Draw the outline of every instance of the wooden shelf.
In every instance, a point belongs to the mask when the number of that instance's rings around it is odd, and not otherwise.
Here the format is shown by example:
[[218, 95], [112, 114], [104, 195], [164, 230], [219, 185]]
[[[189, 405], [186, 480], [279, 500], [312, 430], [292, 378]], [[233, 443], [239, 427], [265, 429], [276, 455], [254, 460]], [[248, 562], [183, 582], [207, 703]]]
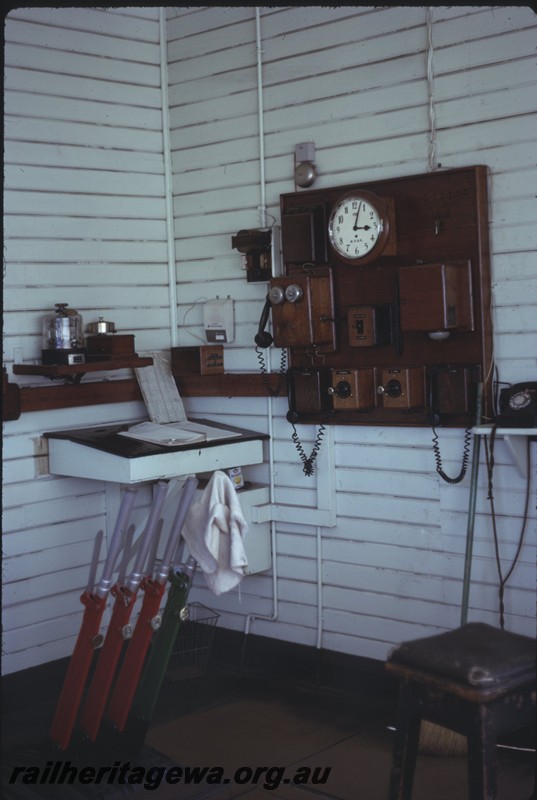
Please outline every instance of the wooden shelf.
[[47, 365], [13, 364], [13, 374], [30, 375], [38, 375], [48, 377], [52, 379], [72, 379], [76, 376], [82, 377], [85, 373], [99, 371], [105, 371], [148, 366], [153, 364], [153, 359], [148, 357], [140, 357], [136, 356], [127, 358], [112, 360], [90, 361], [82, 364], [70, 365]]
[[273, 393], [267, 389], [267, 383], [271, 390], [275, 392], [279, 388], [278, 396], [287, 396], [286, 376], [278, 373], [272, 373], [265, 375], [258, 373], [226, 373], [213, 375], [183, 374], [173, 374], [181, 396], [213, 396], [228, 397], [249, 396], [264, 397], [269, 396]]
[[[103, 404], [143, 400], [136, 378], [124, 379], [88, 382], [82, 385], [79, 380], [55, 381], [53, 385], [25, 386], [10, 384], [5, 379], [3, 421], [18, 419], [21, 413]], [[227, 374], [205, 376], [197, 375], [174, 375], [181, 397], [238, 397], [243, 396], [267, 397], [271, 394], [267, 389], [267, 381], [273, 391], [280, 387], [279, 396], [286, 396], [287, 389], [285, 376], [275, 373], [265, 376], [258, 373], [225, 373]], [[89, 371], [107, 370], [151, 365], [152, 358], [132, 358], [127, 360], [98, 362], [72, 367], [64, 365], [14, 365], [13, 372], [17, 374], [37, 374], [49, 377], [68, 379], [70, 375], [82, 377], [85, 368], [89, 367]], [[14, 397], [8, 411], [6, 402], [8, 389]]]

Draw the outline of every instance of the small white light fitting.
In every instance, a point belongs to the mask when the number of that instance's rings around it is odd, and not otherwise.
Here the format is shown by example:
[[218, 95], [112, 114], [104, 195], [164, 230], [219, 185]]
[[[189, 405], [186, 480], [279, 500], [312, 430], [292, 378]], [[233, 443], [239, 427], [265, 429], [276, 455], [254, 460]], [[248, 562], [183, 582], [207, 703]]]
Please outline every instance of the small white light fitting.
[[314, 142], [303, 142], [295, 146], [295, 159], [297, 163], [304, 162], [315, 162], [316, 148]]
[[429, 332], [428, 335], [429, 338], [434, 341], [444, 341], [450, 337], [450, 331], [440, 330], [442, 331]]

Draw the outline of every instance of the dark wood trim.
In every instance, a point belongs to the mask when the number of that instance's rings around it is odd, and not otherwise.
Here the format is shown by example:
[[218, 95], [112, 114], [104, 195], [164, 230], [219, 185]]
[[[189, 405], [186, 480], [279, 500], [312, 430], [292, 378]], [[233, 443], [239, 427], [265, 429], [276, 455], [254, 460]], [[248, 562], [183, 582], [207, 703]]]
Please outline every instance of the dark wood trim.
[[[4, 419], [18, 419], [21, 413], [91, 405], [136, 401], [143, 399], [135, 378], [83, 383], [55, 383], [51, 385], [29, 386], [20, 386], [16, 384], [8, 384], [8, 401], [12, 398], [10, 417], [5, 416], [7, 409], [4, 409]], [[255, 373], [228, 373], [221, 375], [190, 375], [174, 376], [182, 398], [200, 396], [211, 397], [268, 396], [266, 377]], [[276, 390], [281, 375], [270, 375], [270, 386]], [[285, 380], [280, 392], [285, 394], [287, 390]], [[6, 405], [6, 396], [4, 392], [4, 405]]]
[[276, 391], [280, 383], [280, 394], [286, 397], [287, 389], [286, 380], [281, 381], [282, 376], [277, 373], [268, 376], [257, 373], [224, 373], [226, 374], [206, 375], [189, 374], [185, 375], [174, 375], [181, 396], [207, 396], [230, 397], [246, 396], [267, 397], [270, 393], [267, 389], [267, 380], [272, 390]]
[[72, 407], [133, 401], [143, 399], [136, 379], [127, 379], [125, 380], [95, 382], [84, 384], [66, 384], [20, 388], [22, 413]]
[[21, 409], [21, 403], [20, 390], [18, 385], [9, 382], [6, 369], [3, 367], [2, 407], [2, 420], [5, 421], [15, 420], [20, 417]]
[[153, 363], [153, 359], [149, 357], [143, 358], [137, 357], [107, 359], [103, 359], [98, 361], [87, 361], [84, 363], [72, 365], [62, 364], [43, 364], [39, 365], [25, 364], [13, 364], [13, 374], [38, 375], [53, 378], [63, 378], [66, 380], [73, 380], [81, 377], [88, 372], [117, 370], [122, 369], [148, 366]]

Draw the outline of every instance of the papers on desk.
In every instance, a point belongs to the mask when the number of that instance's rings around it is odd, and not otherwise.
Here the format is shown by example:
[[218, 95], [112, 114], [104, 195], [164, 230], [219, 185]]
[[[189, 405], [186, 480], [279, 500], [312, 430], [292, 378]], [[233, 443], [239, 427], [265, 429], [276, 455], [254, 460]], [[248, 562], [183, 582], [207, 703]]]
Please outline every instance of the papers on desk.
[[175, 446], [240, 437], [240, 434], [184, 419], [184, 421], [160, 424], [148, 421], [137, 424], [124, 431], [119, 432], [120, 435], [164, 446]]
[[168, 362], [161, 354], [153, 353], [154, 365], [135, 369], [136, 376], [151, 422], [161, 424], [182, 422], [186, 420], [186, 413]]
[[121, 431], [120, 435], [163, 446], [177, 447], [176, 446], [223, 440], [231, 438], [240, 438], [241, 434], [188, 420], [168, 361], [162, 354], [152, 353], [154, 365], [135, 369], [137, 379], [148, 413], [150, 420], [132, 426], [127, 430]]

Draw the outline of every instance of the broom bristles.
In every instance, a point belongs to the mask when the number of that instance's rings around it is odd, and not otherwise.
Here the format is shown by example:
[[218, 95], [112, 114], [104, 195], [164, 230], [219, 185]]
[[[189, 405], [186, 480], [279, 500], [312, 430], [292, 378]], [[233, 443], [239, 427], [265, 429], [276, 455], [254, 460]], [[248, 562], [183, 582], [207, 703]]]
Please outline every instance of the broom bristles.
[[426, 755], [450, 757], [459, 757], [467, 754], [467, 738], [456, 732], [422, 719], [420, 730], [419, 747], [419, 752]]

